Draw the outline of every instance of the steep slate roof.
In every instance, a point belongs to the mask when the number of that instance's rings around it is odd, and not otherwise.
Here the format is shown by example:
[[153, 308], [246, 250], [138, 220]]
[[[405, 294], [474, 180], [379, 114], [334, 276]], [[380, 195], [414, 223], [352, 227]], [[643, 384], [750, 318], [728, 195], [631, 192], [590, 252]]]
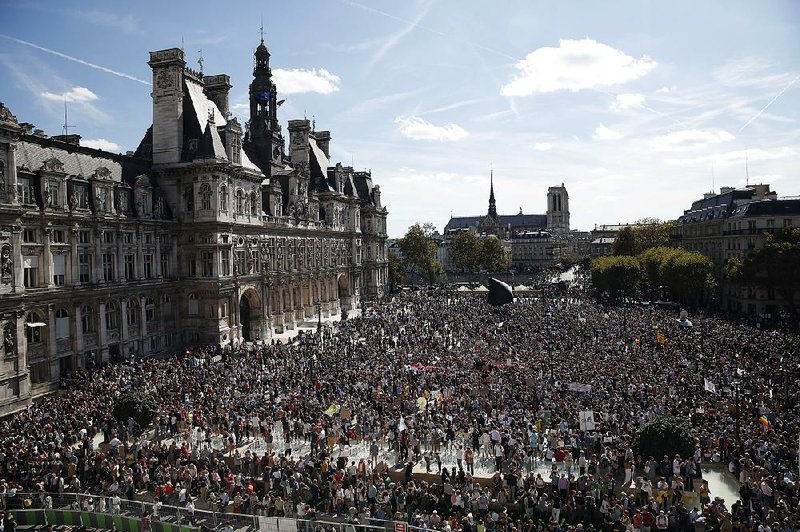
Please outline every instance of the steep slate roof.
[[76, 146], [51, 139], [27, 135], [18, 145], [16, 154], [18, 167], [34, 172], [38, 171], [46, 160], [54, 158], [59, 160], [64, 165], [63, 172], [69, 175], [74, 175], [86, 178], [91, 177], [99, 168], [104, 167], [110, 171], [109, 179], [120, 182], [124, 181], [131, 183], [139, 175], [149, 170], [149, 162], [125, 156], [116, 155], [91, 148]]
[[[547, 223], [547, 216], [543, 214], [518, 214], [514, 215], [498, 215], [498, 224], [504, 227], [508, 227], [510, 225], [512, 229], [532, 227], [546, 227]], [[479, 216], [452, 217], [444, 228], [447, 230], [469, 228], [480, 224], [486, 215]]]
[[690, 209], [686, 210], [683, 215], [678, 218], [678, 223], [693, 223], [711, 219], [728, 217], [732, 213], [736, 203], [745, 200], [750, 200], [753, 196], [755, 191], [751, 189], [737, 189], [698, 200], [693, 203]]
[[747, 216], [772, 215], [776, 216], [787, 215], [791, 215], [800, 213], [800, 199], [782, 200], [765, 200], [748, 203], [737, 208], [732, 215], [732, 217]]

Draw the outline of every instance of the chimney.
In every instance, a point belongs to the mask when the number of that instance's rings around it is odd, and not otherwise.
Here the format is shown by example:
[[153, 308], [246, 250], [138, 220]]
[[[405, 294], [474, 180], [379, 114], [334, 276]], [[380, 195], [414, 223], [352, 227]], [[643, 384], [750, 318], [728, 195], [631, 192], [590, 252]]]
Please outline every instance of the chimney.
[[304, 164], [307, 169], [309, 162], [309, 144], [310, 122], [307, 118], [300, 120], [291, 120], [287, 123], [290, 136], [290, 158], [293, 165]]
[[232, 87], [229, 76], [221, 73], [220, 75], [204, 76], [204, 91], [207, 97], [216, 104], [223, 117], [228, 118], [229, 112], [229, 91]]
[[331, 138], [330, 131], [319, 131], [314, 133], [314, 136], [320, 149], [323, 151], [327, 158], [330, 158], [329, 146]]
[[183, 149], [183, 79], [185, 68], [184, 52], [178, 47], [149, 53], [151, 58], [148, 63], [153, 73], [153, 116], [152, 137], [153, 141], [152, 154], [154, 164], [164, 164], [180, 162]]
[[80, 142], [81, 136], [76, 134], [69, 134], [65, 135], [55, 135], [51, 137], [54, 140], [58, 141], [77, 146], [80, 146]]

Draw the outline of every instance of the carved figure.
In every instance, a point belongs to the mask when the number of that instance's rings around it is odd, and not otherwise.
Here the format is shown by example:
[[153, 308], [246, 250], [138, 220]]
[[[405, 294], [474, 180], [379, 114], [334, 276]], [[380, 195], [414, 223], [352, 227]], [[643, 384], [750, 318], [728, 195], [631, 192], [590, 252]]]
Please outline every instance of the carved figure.
[[6, 284], [11, 277], [13, 270], [13, 263], [11, 255], [11, 248], [5, 245], [0, 253], [0, 276]]
[[16, 345], [14, 332], [14, 328], [13, 324], [8, 324], [5, 328], [3, 337], [4, 341], [4, 348], [6, 356], [11, 356], [16, 355]]
[[74, 210], [77, 208], [78, 204], [78, 198], [77, 194], [74, 190], [70, 195], [68, 203], [70, 210]]

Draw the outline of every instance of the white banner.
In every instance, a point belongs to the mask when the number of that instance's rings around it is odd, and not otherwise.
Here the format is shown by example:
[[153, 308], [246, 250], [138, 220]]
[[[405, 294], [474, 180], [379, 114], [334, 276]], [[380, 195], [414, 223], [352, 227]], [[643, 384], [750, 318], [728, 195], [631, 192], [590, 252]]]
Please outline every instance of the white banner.
[[588, 384], [574, 383], [568, 383], [568, 390], [571, 391], [585, 393], [591, 393], [592, 389], [592, 386]]
[[584, 411], [579, 411], [579, 424], [580, 430], [585, 431], [591, 431], [596, 430], [594, 418], [594, 414], [592, 410], [588, 410]]
[[716, 388], [714, 383], [712, 382], [707, 378], [705, 378], [704, 381], [704, 389], [709, 392], [712, 393], [716, 394]]

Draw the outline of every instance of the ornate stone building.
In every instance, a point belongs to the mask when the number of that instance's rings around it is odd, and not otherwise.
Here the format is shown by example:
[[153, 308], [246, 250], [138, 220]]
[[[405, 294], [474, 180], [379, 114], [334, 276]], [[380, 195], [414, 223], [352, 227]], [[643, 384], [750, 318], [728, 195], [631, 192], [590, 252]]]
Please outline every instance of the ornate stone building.
[[362, 298], [382, 297], [387, 281], [386, 209], [371, 174], [329, 162], [330, 132], [314, 130], [308, 120], [289, 120], [287, 143], [277, 119], [278, 93], [271, 75], [268, 51], [262, 40], [255, 53], [255, 65], [250, 90], [250, 121], [243, 127], [228, 111], [229, 76], [207, 76], [186, 68], [182, 49], [151, 52], [153, 121], [135, 153], [120, 155], [80, 146], [79, 135], [48, 136], [18, 119], [0, 103], [0, 328], [3, 338], [0, 366], [0, 414], [24, 406], [35, 396], [51, 390], [68, 370], [111, 359], [172, 353], [190, 344], [255, 341], [296, 326], [301, 321], [356, 308]]

